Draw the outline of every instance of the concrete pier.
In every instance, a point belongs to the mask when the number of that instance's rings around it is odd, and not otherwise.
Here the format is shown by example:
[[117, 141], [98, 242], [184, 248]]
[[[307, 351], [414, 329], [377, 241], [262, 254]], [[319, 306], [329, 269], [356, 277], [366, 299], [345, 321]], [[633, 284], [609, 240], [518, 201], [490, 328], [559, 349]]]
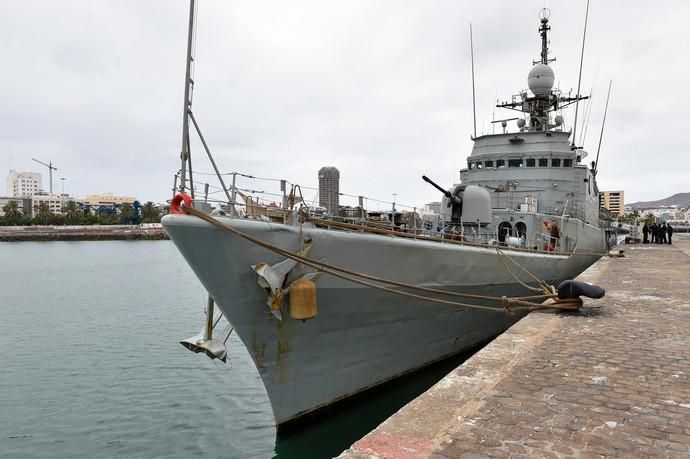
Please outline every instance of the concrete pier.
[[603, 259], [578, 278], [605, 286], [607, 293], [603, 300], [585, 300], [585, 306], [600, 303], [602, 308], [579, 314], [534, 312], [522, 320], [342, 454], [342, 458], [481, 458], [566, 457], [589, 458], [612, 457], [653, 457], [688, 458], [690, 453], [690, 236], [674, 234], [674, 245], [646, 245], [624, 246], [626, 258]]

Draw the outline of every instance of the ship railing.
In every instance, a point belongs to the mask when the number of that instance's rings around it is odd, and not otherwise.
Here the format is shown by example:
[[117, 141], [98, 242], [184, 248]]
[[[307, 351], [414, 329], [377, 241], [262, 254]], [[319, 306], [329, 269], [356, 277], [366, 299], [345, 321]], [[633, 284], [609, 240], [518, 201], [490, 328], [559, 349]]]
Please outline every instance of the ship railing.
[[448, 224], [441, 231], [437, 233], [441, 239], [460, 240], [473, 243], [493, 245], [498, 239], [497, 227], [491, 224], [482, 226], [458, 224]]
[[[391, 211], [379, 209], [396, 209], [396, 222], [389, 222], [390, 229], [399, 225], [397, 214], [405, 214], [418, 215], [414, 222], [411, 217], [406, 217], [411, 221], [404, 222], [407, 229], [421, 229], [423, 224], [418, 207], [398, 202], [394, 202], [363, 195], [357, 195], [336, 191], [340, 201], [336, 212], [324, 213], [325, 208], [319, 205], [320, 197], [318, 186], [310, 186], [297, 184], [288, 180], [270, 177], [260, 177], [239, 172], [197, 172], [193, 175], [198, 177], [194, 183], [191, 179], [191, 173], [186, 176], [184, 186], [178, 185], [180, 177], [179, 173], [173, 177], [173, 186], [174, 192], [182, 190], [193, 198], [194, 205], [210, 213], [214, 208], [234, 217], [277, 220], [281, 214], [285, 216], [285, 221], [302, 206], [301, 211], [317, 217], [327, 219], [354, 218], [370, 212], [391, 213]], [[201, 181], [199, 177], [205, 180], [207, 176], [225, 177], [226, 182], [222, 182], [220, 187]]]
[[575, 250], [577, 239], [566, 234], [562, 234], [559, 238], [554, 238], [548, 233], [541, 232], [536, 234], [534, 239], [535, 241], [534, 249], [541, 250], [551, 251], [559, 253], [571, 253]]

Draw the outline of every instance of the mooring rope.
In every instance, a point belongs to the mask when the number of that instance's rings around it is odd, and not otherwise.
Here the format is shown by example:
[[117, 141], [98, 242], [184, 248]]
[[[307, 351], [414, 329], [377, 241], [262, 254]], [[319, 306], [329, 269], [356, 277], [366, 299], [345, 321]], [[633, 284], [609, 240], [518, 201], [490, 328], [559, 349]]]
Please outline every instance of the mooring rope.
[[[261, 240], [223, 223], [205, 212], [183, 204], [181, 208], [186, 212], [199, 218], [225, 231], [233, 234], [258, 245], [268, 250], [296, 261], [317, 270], [354, 283], [382, 291], [419, 300], [446, 305], [495, 312], [510, 312], [552, 308], [569, 309], [577, 309], [581, 304], [580, 299], [564, 300], [557, 300], [557, 295], [552, 291], [547, 294], [524, 297], [497, 297], [449, 291], [414, 285], [357, 272], [323, 262], [313, 260]], [[490, 301], [497, 301], [503, 304], [503, 309], [494, 307], [452, 301], [426, 296], [385, 287], [369, 281], [387, 284], [403, 288], [438, 294]], [[528, 301], [540, 299], [544, 300], [551, 299], [556, 303], [545, 304]]]
[[[495, 248], [500, 257], [502, 262], [508, 271], [513, 277], [514, 279], [526, 288], [535, 291], [539, 292], [543, 292], [548, 295], [549, 294], [554, 294], [554, 288], [543, 280], [540, 279], [520, 264], [498, 247]], [[512, 262], [512, 263], [529, 276], [541, 287], [539, 288], [531, 287], [520, 280], [512, 271], [507, 265], [503, 259], [505, 258]]]

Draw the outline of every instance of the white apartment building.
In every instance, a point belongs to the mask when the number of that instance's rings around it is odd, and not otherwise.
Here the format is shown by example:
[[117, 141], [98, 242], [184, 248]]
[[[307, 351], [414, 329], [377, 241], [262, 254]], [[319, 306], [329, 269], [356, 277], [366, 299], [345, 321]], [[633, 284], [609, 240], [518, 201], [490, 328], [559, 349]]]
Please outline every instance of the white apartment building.
[[441, 203], [442, 202], [438, 201], [437, 202], [433, 202], [425, 204], [421, 210], [421, 213], [428, 214], [440, 214], [441, 207]]
[[41, 203], [47, 203], [51, 212], [57, 214], [61, 214], [63, 209], [69, 201], [76, 201], [76, 199], [68, 194], [48, 193], [42, 192], [33, 195], [32, 202], [34, 209], [34, 214]]
[[29, 197], [42, 190], [42, 176], [40, 173], [32, 172], [19, 172], [10, 168], [7, 178], [6, 185], [6, 192], [8, 197]]

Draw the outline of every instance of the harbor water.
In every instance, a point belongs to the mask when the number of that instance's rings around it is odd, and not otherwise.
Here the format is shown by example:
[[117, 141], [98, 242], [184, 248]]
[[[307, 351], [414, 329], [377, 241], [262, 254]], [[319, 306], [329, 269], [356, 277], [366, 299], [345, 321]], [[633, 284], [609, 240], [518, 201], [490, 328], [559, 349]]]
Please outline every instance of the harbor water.
[[290, 458], [331, 457], [343, 450], [459, 364], [461, 357], [391, 383], [370, 395], [293, 434], [277, 439], [269, 403], [259, 376], [241, 342], [232, 334], [229, 341], [229, 361], [227, 366], [186, 350], [177, 343], [201, 330], [206, 292], [170, 241], [101, 241], [97, 242], [42, 242], [0, 243], [0, 449], [2, 457], [188, 457], [192, 456], [253, 458], [276, 457]]

